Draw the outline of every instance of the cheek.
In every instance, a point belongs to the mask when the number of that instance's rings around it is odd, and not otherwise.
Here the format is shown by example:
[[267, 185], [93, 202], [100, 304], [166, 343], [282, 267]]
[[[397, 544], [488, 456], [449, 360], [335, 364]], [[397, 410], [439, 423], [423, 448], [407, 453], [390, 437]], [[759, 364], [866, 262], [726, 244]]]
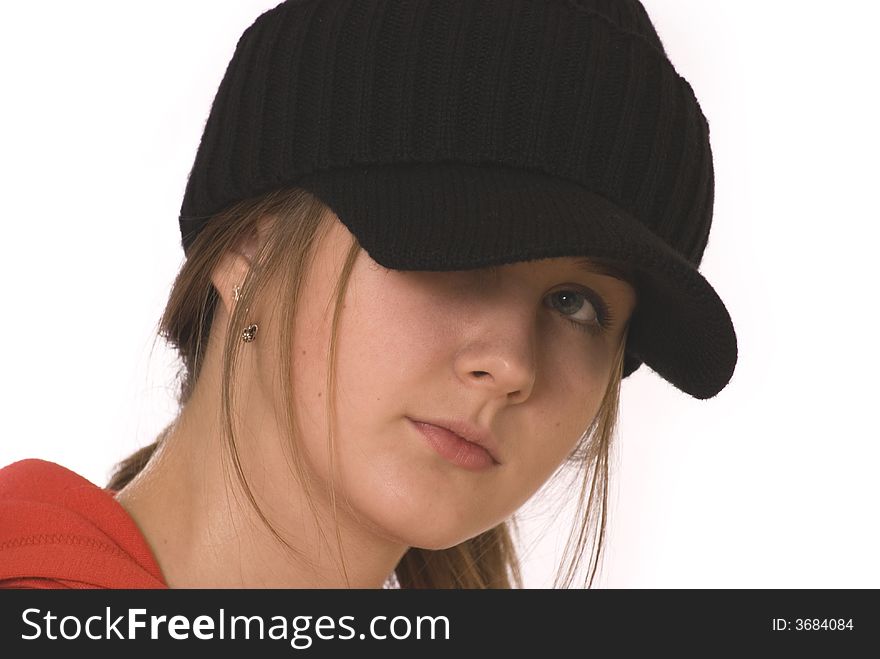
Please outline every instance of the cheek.
[[524, 462], [533, 464], [542, 477], [548, 476], [562, 463], [566, 460], [596, 416], [607, 386], [606, 359], [596, 351], [590, 351], [582, 346], [570, 345], [567, 350], [555, 350], [546, 363], [552, 365], [545, 368], [539, 376], [541, 382], [536, 382], [535, 395], [530, 401], [535, 412], [534, 421], [530, 435], [535, 439], [529, 443], [524, 456]]
[[548, 374], [556, 380], [562, 382], [571, 392], [578, 392], [582, 397], [595, 395], [596, 391], [609, 377], [613, 353], [612, 341], [603, 336], [593, 336], [573, 328], [562, 327], [563, 331], [556, 332], [550, 340], [546, 341], [546, 351], [545, 356], [548, 366]]
[[[363, 267], [359, 262], [355, 267], [340, 315], [337, 330], [335, 358], [335, 434], [342, 443], [352, 438], [383, 435], [386, 425], [416, 411], [407, 407], [436, 375], [444, 350], [443, 326], [449, 322], [431, 315], [434, 307], [424, 297], [410, 291], [392, 274]], [[311, 431], [306, 435], [327, 437], [328, 425], [327, 420], [329, 353], [334, 301], [327, 304], [305, 304], [295, 326], [294, 389], [298, 401], [302, 401], [300, 414]]]
[[548, 410], [551, 418], [555, 417], [562, 430], [577, 431], [578, 427], [582, 431], [592, 420], [604, 394], [610, 374], [611, 350], [602, 337], [583, 337], [579, 331], [572, 329], [570, 333], [557, 333], [552, 340], [546, 340], [542, 360], [543, 367], [539, 373], [540, 386], [535, 389], [546, 393], [546, 398], [540, 408]]
[[446, 328], [449, 324], [449, 318], [438, 315], [439, 305], [433, 303], [423, 292], [410, 290], [406, 279], [398, 273], [366, 271], [352, 284], [340, 324], [338, 339], [338, 372], [341, 390], [342, 384], [351, 391], [351, 401], [377, 402], [381, 393], [400, 395], [405, 392], [412, 394], [412, 387], [423, 381], [427, 373], [437, 374], [437, 365], [448, 352], [444, 348], [447, 344]]

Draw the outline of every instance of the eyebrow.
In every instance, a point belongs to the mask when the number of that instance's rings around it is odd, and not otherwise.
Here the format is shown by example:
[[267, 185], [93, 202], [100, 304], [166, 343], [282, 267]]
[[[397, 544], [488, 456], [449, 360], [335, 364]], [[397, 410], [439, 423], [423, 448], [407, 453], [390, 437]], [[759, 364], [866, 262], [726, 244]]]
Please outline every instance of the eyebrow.
[[[572, 265], [586, 272], [609, 276], [626, 282], [634, 288], [636, 287], [636, 277], [634, 272], [631, 267], [604, 259], [588, 258], [583, 258], [573, 262]], [[483, 268], [489, 275], [497, 277], [499, 274], [500, 266], [487, 266]]]
[[631, 268], [627, 266], [606, 261], [586, 258], [575, 261], [573, 264], [580, 269], [589, 272], [613, 277], [624, 281], [634, 286], [635, 284], [635, 275]]

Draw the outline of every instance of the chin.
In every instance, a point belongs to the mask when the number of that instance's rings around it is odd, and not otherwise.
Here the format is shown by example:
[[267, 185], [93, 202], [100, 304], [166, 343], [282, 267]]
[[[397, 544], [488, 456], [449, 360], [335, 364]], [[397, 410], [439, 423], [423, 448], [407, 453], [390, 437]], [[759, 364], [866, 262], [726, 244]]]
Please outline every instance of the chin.
[[436, 551], [449, 549], [466, 541], [489, 529], [485, 529], [474, 533], [457, 534], [453, 533], [412, 533], [400, 538], [401, 542], [406, 546], [420, 549]]
[[357, 517], [370, 526], [374, 532], [400, 545], [431, 550], [449, 549], [494, 527], [505, 519], [510, 507], [503, 494], [505, 487], [483, 474], [476, 474], [438, 462], [432, 455], [419, 449], [410, 452], [398, 450], [375, 456], [376, 461], [369, 465], [351, 462], [351, 470], [343, 474], [347, 498], [352, 504]]
[[382, 535], [402, 545], [429, 550], [445, 550], [462, 543], [496, 526], [501, 520], [486, 520], [486, 510], [466, 510], [454, 507], [449, 500], [439, 507], [434, 499], [423, 507], [411, 504], [403, 507], [397, 502], [388, 501], [377, 510], [361, 510], [372, 522]]

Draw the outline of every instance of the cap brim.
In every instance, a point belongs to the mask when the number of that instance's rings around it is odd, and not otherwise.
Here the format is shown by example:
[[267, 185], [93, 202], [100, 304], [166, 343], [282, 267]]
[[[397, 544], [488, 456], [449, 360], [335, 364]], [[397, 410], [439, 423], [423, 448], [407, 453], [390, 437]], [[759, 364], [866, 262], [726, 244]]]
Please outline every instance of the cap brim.
[[391, 270], [465, 270], [529, 260], [570, 256], [599, 257], [627, 263], [637, 274], [638, 305], [631, 319], [624, 376], [632, 372], [642, 362], [683, 392], [701, 400], [713, 397], [730, 382], [737, 359], [737, 341], [731, 318], [721, 299], [696, 267], [618, 205], [576, 183], [539, 172], [504, 166], [442, 162], [360, 166], [314, 172], [296, 183], [317, 196], [339, 217], [374, 261]]

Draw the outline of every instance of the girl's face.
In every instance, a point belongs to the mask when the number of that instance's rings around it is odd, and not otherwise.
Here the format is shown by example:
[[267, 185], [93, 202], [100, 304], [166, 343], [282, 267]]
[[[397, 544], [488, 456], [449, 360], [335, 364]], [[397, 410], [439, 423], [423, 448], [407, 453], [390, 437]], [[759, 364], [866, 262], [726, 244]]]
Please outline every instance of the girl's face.
[[[455, 545], [502, 522], [536, 492], [568, 456], [593, 420], [609, 379], [612, 360], [624, 326], [635, 305], [635, 291], [625, 281], [581, 269], [576, 258], [558, 258], [504, 265], [495, 271], [424, 272], [387, 270], [362, 251], [355, 262], [340, 319], [337, 345], [334, 480], [338, 498], [349, 502], [358, 523], [387, 539], [409, 546], [438, 549]], [[313, 266], [307, 275], [293, 333], [295, 409], [310, 475], [325, 483], [331, 476], [328, 455], [327, 378], [334, 291], [352, 235], [334, 215], [328, 230], [317, 246]], [[416, 422], [463, 422], [486, 433], [488, 450], [455, 439]], [[602, 330], [603, 302], [614, 317], [610, 327]], [[271, 390], [271, 361], [264, 368], [266, 390]], [[262, 353], [260, 359], [273, 360], [273, 353]]]

